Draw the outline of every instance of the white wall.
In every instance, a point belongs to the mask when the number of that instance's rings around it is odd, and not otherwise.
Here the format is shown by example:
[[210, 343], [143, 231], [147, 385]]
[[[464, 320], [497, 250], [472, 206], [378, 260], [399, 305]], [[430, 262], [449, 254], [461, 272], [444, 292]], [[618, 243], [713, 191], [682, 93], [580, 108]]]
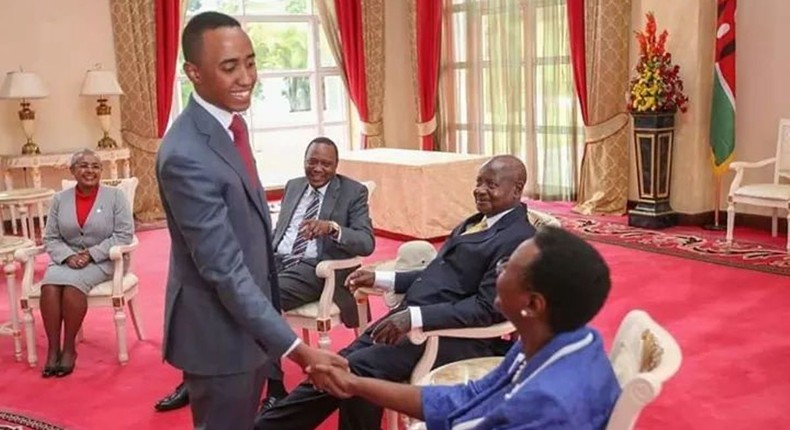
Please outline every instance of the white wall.
[[[96, 99], [79, 96], [85, 72], [99, 62], [106, 68], [115, 69], [115, 62], [109, 0], [27, 0], [27, 1], [0, 1], [0, 71], [3, 79], [8, 71], [18, 70], [21, 65], [25, 70], [37, 72], [49, 90], [49, 98], [31, 101], [36, 114], [36, 129], [35, 140], [43, 152], [60, 152], [95, 146], [102, 133], [95, 113]], [[0, 100], [0, 154], [19, 154], [25, 139], [17, 117], [19, 102], [15, 100]], [[120, 142], [120, 109], [116, 98], [110, 101], [113, 110], [112, 137]]]

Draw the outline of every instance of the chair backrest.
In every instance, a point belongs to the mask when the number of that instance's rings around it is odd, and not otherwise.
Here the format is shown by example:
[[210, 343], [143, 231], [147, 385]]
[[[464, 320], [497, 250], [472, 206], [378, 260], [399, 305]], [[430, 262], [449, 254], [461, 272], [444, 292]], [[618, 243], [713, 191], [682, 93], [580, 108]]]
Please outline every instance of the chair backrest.
[[546, 225], [549, 226], [558, 227], [562, 226], [559, 220], [553, 216], [546, 213], [531, 209], [528, 209], [527, 216], [529, 222], [536, 228]]
[[790, 119], [780, 119], [777, 141], [777, 147], [774, 182], [779, 183], [781, 178], [790, 180]]
[[374, 191], [375, 191], [376, 187], [376, 183], [373, 181], [362, 181], [364, 182], [360, 182], [367, 188], [368, 194], [368, 199], [369, 201], [371, 196]]
[[[100, 181], [102, 185], [116, 187], [120, 188], [126, 196], [130, 204], [130, 208], [134, 211], [134, 204], [135, 194], [139, 181], [135, 176], [130, 178], [112, 179], [103, 179]], [[76, 180], [63, 179], [61, 185], [63, 190], [69, 188], [76, 186]]]
[[655, 399], [660, 393], [663, 383], [672, 377], [678, 370], [682, 361], [682, 354], [679, 346], [671, 334], [658, 324], [643, 310], [633, 310], [626, 315], [620, 325], [611, 348], [609, 357], [622, 390], [610, 417], [606, 430], [631, 430], [644, 407]]

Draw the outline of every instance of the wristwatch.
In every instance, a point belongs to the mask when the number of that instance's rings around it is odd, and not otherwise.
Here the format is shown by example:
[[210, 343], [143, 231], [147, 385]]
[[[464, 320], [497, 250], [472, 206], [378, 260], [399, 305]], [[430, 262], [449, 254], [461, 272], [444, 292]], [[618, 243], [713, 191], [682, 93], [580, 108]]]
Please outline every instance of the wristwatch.
[[340, 225], [334, 221], [329, 221], [332, 231], [333, 232], [329, 235], [333, 238], [337, 239], [340, 233], [340, 229], [341, 229]]

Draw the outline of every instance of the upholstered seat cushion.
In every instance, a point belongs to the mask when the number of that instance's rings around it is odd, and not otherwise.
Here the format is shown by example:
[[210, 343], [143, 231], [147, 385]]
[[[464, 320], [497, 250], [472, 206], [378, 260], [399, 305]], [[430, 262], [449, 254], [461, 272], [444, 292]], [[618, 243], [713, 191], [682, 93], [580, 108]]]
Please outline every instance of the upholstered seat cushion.
[[[318, 318], [318, 302], [313, 302], [291, 310], [286, 312], [287, 315], [297, 316], [301, 317], [312, 318]], [[333, 303], [330, 310], [330, 317], [339, 316], [340, 310], [337, 305]]]
[[780, 201], [790, 201], [790, 184], [752, 184], [740, 187], [735, 192], [736, 197], [737, 196], [759, 198]]
[[[92, 289], [90, 290], [89, 297], [111, 296], [112, 292], [112, 280], [101, 283]], [[123, 278], [122, 283], [124, 293], [138, 284], [138, 277], [131, 273], [127, 273]], [[41, 294], [41, 289], [42, 283], [36, 283], [29, 292], [28, 296], [32, 298], [39, 298]]]

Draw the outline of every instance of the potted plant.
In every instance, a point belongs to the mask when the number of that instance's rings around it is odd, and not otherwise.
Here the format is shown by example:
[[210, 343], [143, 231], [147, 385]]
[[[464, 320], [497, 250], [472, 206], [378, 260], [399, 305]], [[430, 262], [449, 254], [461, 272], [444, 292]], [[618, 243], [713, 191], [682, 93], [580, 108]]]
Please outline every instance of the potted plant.
[[665, 30], [658, 35], [654, 14], [650, 12], [646, 14], [647, 21], [643, 30], [635, 32], [639, 47], [639, 59], [635, 69], [636, 74], [630, 82], [627, 107], [633, 118], [634, 141], [638, 176], [639, 200], [636, 206], [628, 212], [629, 225], [648, 228], [662, 228], [676, 225], [676, 215], [670, 205], [670, 194], [673, 140], [674, 136], [674, 120], [677, 111], [683, 112], [687, 111], [688, 98], [683, 91], [683, 82], [679, 75], [679, 65], [673, 65], [671, 55], [664, 47], [669, 33]]

